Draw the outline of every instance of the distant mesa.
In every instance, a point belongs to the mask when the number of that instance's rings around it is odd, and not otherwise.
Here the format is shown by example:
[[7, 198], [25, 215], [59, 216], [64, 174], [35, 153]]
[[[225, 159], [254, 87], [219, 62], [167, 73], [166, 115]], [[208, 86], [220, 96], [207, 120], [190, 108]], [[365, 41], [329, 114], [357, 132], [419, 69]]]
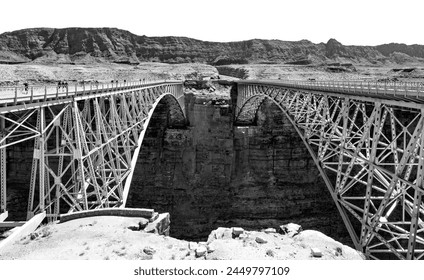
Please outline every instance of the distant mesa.
[[345, 46], [335, 39], [331, 39], [326, 43], [315, 44], [307, 40], [295, 41], [268, 40], [254, 39], [245, 41], [221, 43], [217, 42], [208, 42], [185, 37], [155, 37], [139, 36], [124, 30], [113, 28], [66, 28], [62, 29], [44, 28], [31, 28], [0, 34], [0, 64], [14, 64], [31, 62], [42, 64], [86, 64], [99, 63], [138, 64], [142, 62], [183, 63], [205, 63], [213, 65], [245, 64], [258, 63], [282, 63], [296, 65], [325, 64], [332, 63], [347, 63], [371, 65], [390, 63], [395, 63], [399, 64], [424, 61], [424, 45], [387, 44], [376, 46]]

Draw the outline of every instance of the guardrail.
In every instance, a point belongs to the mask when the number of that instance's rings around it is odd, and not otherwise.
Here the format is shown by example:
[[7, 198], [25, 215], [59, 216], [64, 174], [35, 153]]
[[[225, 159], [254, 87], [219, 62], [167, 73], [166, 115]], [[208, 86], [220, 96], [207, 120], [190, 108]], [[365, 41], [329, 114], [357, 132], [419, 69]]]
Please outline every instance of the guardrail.
[[164, 83], [181, 82], [173, 80], [156, 80], [152, 81], [133, 81], [117, 83], [97, 83], [93, 82], [87, 83], [78, 83], [66, 85], [36, 86], [14, 86], [0, 87], [0, 105], [8, 106], [9, 105], [15, 105], [21, 103], [26, 103], [41, 102], [53, 99], [61, 99], [78, 96], [86, 95], [87, 93], [102, 92], [110, 92], [146, 86], [152, 86]]
[[[258, 81], [262, 84], [271, 84], [278, 85], [300, 89], [317, 90], [351, 94], [370, 95], [388, 95], [408, 97], [424, 98], [424, 84], [416, 82], [408, 82], [404, 83], [400, 82], [356, 81], [302, 81], [280, 80], [272, 80], [268, 81]], [[253, 81], [240, 81], [240, 83], [256, 83]]]

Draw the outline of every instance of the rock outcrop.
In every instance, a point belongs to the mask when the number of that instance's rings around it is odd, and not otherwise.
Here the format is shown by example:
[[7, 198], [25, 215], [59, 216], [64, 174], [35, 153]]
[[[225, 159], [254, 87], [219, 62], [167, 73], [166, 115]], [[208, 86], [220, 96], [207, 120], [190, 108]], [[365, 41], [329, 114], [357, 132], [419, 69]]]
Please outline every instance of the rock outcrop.
[[424, 58], [424, 46], [415, 44], [414, 45], [410, 45], [394, 43], [389, 43], [391, 44], [385, 44], [377, 46], [376, 47], [376, 48], [379, 52], [385, 56], [389, 56], [395, 53], [402, 53], [412, 57]]
[[179, 63], [198, 62], [219, 65], [232, 64], [269, 63], [309, 64], [334, 62], [374, 64], [390, 61], [390, 54], [395, 51], [405, 53], [412, 57], [424, 57], [424, 46], [415, 45], [409, 46], [396, 44], [384, 45], [376, 47], [362, 46], [344, 46], [332, 38], [326, 43], [315, 44], [307, 40], [295, 41], [268, 40], [254, 39], [245, 41], [221, 43], [203, 41], [185, 37], [155, 37], [139, 36], [127, 31], [114, 28], [65, 28], [61, 29], [45, 28], [26, 29], [0, 34], [0, 62], [9, 64], [29, 62], [44, 63], [91, 63], [110, 62], [128, 64], [136, 64], [147, 61], [154, 62]]
[[334, 39], [330, 39], [327, 43], [325, 47], [325, 55], [326, 57], [338, 62], [343, 62], [370, 63], [375, 64], [379, 62], [384, 62], [389, 59], [381, 54], [375, 47], [363, 46], [345, 46], [341, 44], [341, 43]]

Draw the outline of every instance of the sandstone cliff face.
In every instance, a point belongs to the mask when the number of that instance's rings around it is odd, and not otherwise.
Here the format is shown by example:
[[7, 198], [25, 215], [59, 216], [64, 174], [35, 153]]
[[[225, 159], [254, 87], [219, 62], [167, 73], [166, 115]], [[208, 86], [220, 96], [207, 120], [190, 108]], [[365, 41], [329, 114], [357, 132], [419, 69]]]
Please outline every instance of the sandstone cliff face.
[[380, 62], [384, 62], [389, 59], [381, 54], [376, 48], [367, 46], [344, 46], [339, 42], [334, 39], [330, 39], [327, 43], [325, 47], [325, 53], [326, 57], [333, 59], [339, 62], [355, 62], [359, 63], [370, 62], [374, 64]]
[[391, 54], [398, 53], [402, 53], [412, 57], [424, 58], [424, 46], [415, 44], [413, 45], [399, 44], [395, 43], [391, 43], [389, 44], [385, 44], [377, 46], [376, 47], [377, 50], [381, 53], [386, 56], [390, 56]]
[[233, 127], [233, 117], [229, 97], [186, 94], [186, 106], [190, 126], [186, 129], [165, 129], [162, 119], [167, 113], [159, 111], [147, 132], [134, 176], [127, 207], [150, 207], [161, 212], [165, 211], [171, 214], [171, 236], [197, 240], [203, 238], [213, 229], [220, 226], [239, 226], [249, 229], [259, 229], [291, 222], [301, 223], [304, 228], [316, 229], [345, 242], [349, 242], [344, 226], [331, 200], [330, 196], [301, 140], [288, 121], [274, 105], [265, 103], [258, 117], [258, 125], [253, 127]]
[[[114, 28], [66, 28], [62, 29], [42, 28], [32, 28], [0, 34], [0, 63], [20, 63], [33, 61], [39, 63], [85, 63], [108, 62], [131, 64], [137, 64], [144, 61], [150, 61], [172, 63], [198, 62], [215, 64], [219, 65], [235, 63], [259, 63], [264, 62], [301, 64], [339, 62], [364, 63], [373, 64], [390, 60], [390, 53], [384, 45], [379, 47], [353, 46], [344, 46], [332, 38], [327, 44], [322, 43], [316, 44], [306, 40], [292, 42], [276, 40], [262, 40], [258, 39], [236, 42], [223, 43], [202, 41], [184, 37], [154, 37], [138, 36], [127, 31]], [[401, 48], [396, 46], [398, 52], [404, 52], [411, 56], [424, 57], [423, 46], [406, 46]], [[384, 50], [383, 54], [378, 50]]]

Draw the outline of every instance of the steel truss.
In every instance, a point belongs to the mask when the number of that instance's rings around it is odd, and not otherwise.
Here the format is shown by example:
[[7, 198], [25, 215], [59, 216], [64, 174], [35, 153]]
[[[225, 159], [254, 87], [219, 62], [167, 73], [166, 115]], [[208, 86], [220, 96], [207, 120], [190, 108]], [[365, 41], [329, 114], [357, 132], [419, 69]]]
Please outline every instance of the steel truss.
[[28, 109], [22, 109], [0, 112], [0, 150], [1, 178], [1, 213], [6, 212], [6, 148], [24, 141], [34, 140], [34, 148], [27, 215], [28, 220], [36, 213], [46, 211], [48, 219], [55, 220], [62, 213], [101, 208], [125, 206], [135, 165], [143, 138], [151, 116], [158, 103], [165, 101], [169, 109], [169, 117], [180, 123], [185, 123], [184, 98], [181, 82], [145, 84], [124, 88], [109, 88], [85, 94], [76, 94], [54, 106], [50, 100]]
[[238, 87], [238, 97], [236, 111], [236, 123], [248, 125], [253, 123], [258, 109], [265, 99], [270, 99], [285, 113], [296, 129], [307, 147], [327, 186], [357, 249], [361, 251], [370, 259], [385, 259], [389, 258], [408, 259], [424, 259], [424, 204], [422, 200], [424, 189], [423, 184], [424, 168], [424, 104], [416, 102], [405, 102], [351, 95], [340, 95], [323, 91], [300, 89], [275, 85], [269, 85], [239, 82]]

